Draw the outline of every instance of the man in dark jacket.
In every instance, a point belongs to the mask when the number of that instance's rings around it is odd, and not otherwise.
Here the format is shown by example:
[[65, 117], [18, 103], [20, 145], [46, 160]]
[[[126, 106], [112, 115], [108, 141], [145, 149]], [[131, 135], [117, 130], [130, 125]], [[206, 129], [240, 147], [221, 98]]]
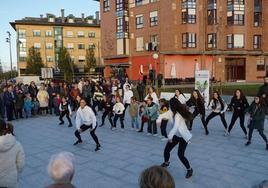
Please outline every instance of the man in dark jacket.
[[15, 96], [13, 91], [13, 87], [14, 86], [10, 85], [7, 90], [4, 94], [4, 100], [6, 109], [7, 117], [8, 121], [12, 121], [13, 119], [14, 106], [15, 100]]
[[160, 72], [157, 77], [158, 83], [158, 87], [161, 88], [162, 86], [163, 74]]
[[49, 113], [52, 114], [53, 104], [54, 98], [56, 97], [57, 93], [59, 93], [58, 89], [53, 82], [51, 82], [47, 90], [47, 91], [49, 95]]
[[139, 80], [139, 81], [137, 85], [137, 89], [139, 97], [139, 100], [141, 103], [144, 99], [144, 95], [146, 87], [142, 81], [143, 80]]
[[268, 106], [268, 77], [265, 77], [264, 79], [264, 83], [259, 89], [257, 96], [262, 96], [263, 100], [264, 99], [266, 106]]

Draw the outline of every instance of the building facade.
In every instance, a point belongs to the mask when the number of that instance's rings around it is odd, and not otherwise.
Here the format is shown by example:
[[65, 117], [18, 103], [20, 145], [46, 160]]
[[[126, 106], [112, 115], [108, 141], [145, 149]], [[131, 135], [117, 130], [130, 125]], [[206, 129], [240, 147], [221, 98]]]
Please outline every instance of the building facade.
[[48, 14], [44, 18], [41, 14], [39, 18], [27, 17], [21, 20], [16, 20], [10, 23], [17, 33], [17, 48], [18, 68], [20, 75], [24, 75], [27, 65], [27, 61], [26, 63], [29, 48], [33, 47], [39, 50], [45, 67], [53, 68], [58, 71], [58, 53], [60, 48], [66, 47], [74, 63], [78, 68], [77, 72], [83, 73], [86, 62], [86, 54], [88, 49], [94, 49], [97, 65], [103, 64], [103, 61], [101, 60], [100, 29], [99, 13], [96, 11], [96, 19], [92, 16], [85, 17], [83, 13], [80, 18], [77, 18], [72, 15], [64, 16], [64, 11], [62, 8], [60, 18], [52, 14]]
[[197, 68], [210, 70], [211, 76], [218, 80], [225, 81], [245, 81], [252, 82], [261, 81], [266, 74], [266, 70], [268, 50], [267, 37], [263, 31], [268, 31], [268, 14], [262, 9], [268, 6], [268, 2], [263, 0], [189, 0], [100, 0], [101, 22], [101, 30], [102, 36], [101, 41], [102, 49], [102, 55], [106, 66], [105, 70], [107, 77], [112, 69], [125, 70], [131, 79], [138, 79], [141, 72], [148, 74], [149, 70], [155, 70], [156, 74], [162, 73], [166, 79], [173, 78], [193, 78], [195, 69]]

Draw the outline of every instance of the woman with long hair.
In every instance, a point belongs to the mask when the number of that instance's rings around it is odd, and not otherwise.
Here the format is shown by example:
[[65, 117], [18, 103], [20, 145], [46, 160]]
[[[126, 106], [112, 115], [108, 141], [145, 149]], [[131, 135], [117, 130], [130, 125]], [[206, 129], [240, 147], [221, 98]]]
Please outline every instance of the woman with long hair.
[[113, 125], [113, 119], [112, 121], [113, 113], [113, 105], [115, 104], [113, 104], [110, 96], [108, 96], [104, 95], [103, 99], [101, 103], [102, 103], [102, 108], [103, 106], [104, 110], [102, 117], [102, 125], [101, 123], [100, 127], [104, 126], [105, 120], [105, 119], [108, 115], [108, 119], [110, 123], [112, 129]]
[[[220, 116], [222, 122], [225, 129], [225, 132], [227, 132], [227, 123], [225, 119], [225, 111], [226, 111], [228, 106], [226, 104], [221, 97], [219, 93], [219, 92], [215, 91], [217, 92], [213, 92], [213, 97], [210, 102], [208, 108], [211, 109], [212, 109], [212, 111], [208, 116], [205, 122], [205, 124], [206, 128], [210, 120], [217, 116]], [[206, 131], [206, 135], [210, 134], [209, 133], [208, 128]]]
[[170, 153], [174, 147], [178, 144], [179, 144], [178, 152], [178, 156], [180, 160], [183, 164], [187, 170], [186, 178], [190, 178], [193, 174], [193, 170], [190, 165], [189, 162], [185, 156], [185, 152], [189, 142], [192, 137], [192, 135], [189, 131], [188, 129], [185, 121], [189, 121], [192, 120], [192, 114], [186, 109], [185, 105], [182, 105], [176, 98], [172, 98], [170, 101], [170, 109], [169, 111], [165, 113], [160, 115], [157, 121], [159, 124], [163, 118], [173, 121], [173, 127], [169, 133], [168, 136], [168, 141], [165, 148], [164, 153], [164, 163], [160, 166], [164, 167], [168, 167], [170, 163], [169, 161], [170, 157]]
[[[200, 114], [201, 116], [201, 120], [204, 127], [207, 133], [207, 128], [205, 122], [205, 107], [204, 100], [199, 91], [197, 89], [192, 92], [191, 97], [186, 103], [188, 107], [194, 106], [193, 119]], [[193, 120], [190, 122], [189, 130], [192, 130]]]
[[186, 104], [186, 98], [184, 94], [181, 90], [182, 89], [176, 89], [175, 92], [175, 96], [173, 96], [177, 99], [178, 99], [181, 104]]
[[153, 102], [158, 105], [159, 105], [159, 100], [155, 91], [154, 87], [150, 87], [148, 90], [148, 93], [144, 100], [146, 100], [147, 102], [148, 97], [152, 97], [153, 98]]
[[236, 89], [238, 90], [235, 90], [234, 94], [231, 100], [231, 102], [228, 108], [233, 110], [233, 114], [232, 117], [231, 122], [228, 128], [228, 132], [226, 133], [227, 137], [230, 133], [235, 123], [238, 118], [240, 119], [240, 126], [242, 129], [245, 135], [245, 138], [247, 138], [247, 131], [244, 125], [245, 117], [245, 111], [249, 106], [248, 102], [242, 91], [240, 89]]
[[264, 101], [262, 97], [257, 96], [252, 103], [248, 109], [246, 109], [246, 113], [247, 111], [250, 115], [249, 123], [248, 126], [249, 130], [248, 141], [245, 145], [247, 146], [251, 144], [251, 140], [254, 128], [255, 129], [257, 129], [261, 137], [262, 137], [266, 144], [266, 150], [268, 150], [268, 141], [266, 136], [264, 133], [264, 125], [265, 117], [267, 110], [267, 108]]

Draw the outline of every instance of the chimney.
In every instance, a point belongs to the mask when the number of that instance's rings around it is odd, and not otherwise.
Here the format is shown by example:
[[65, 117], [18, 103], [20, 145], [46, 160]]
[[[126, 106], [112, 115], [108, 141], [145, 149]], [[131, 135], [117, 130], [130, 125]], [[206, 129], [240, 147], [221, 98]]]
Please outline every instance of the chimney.
[[83, 13], [81, 14], [82, 22], [86, 21], [85, 20], [85, 14]]
[[96, 24], [100, 24], [100, 22], [99, 11], [96, 11], [95, 14]]
[[63, 24], [65, 20], [64, 13], [64, 9], [61, 9], [61, 18]]
[[41, 14], [40, 16], [41, 20], [43, 18], [43, 14]]

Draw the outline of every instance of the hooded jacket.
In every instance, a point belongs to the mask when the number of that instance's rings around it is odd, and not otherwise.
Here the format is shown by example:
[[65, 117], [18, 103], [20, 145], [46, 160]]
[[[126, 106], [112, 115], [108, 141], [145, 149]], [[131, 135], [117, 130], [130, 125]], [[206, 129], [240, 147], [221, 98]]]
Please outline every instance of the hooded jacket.
[[18, 183], [18, 174], [21, 173], [25, 163], [25, 156], [23, 148], [21, 144], [17, 141], [16, 140], [14, 136], [10, 134], [5, 134], [7, 135], [0, 136], [0, 187], [16, 188], [18, 186], [17, 181]]

